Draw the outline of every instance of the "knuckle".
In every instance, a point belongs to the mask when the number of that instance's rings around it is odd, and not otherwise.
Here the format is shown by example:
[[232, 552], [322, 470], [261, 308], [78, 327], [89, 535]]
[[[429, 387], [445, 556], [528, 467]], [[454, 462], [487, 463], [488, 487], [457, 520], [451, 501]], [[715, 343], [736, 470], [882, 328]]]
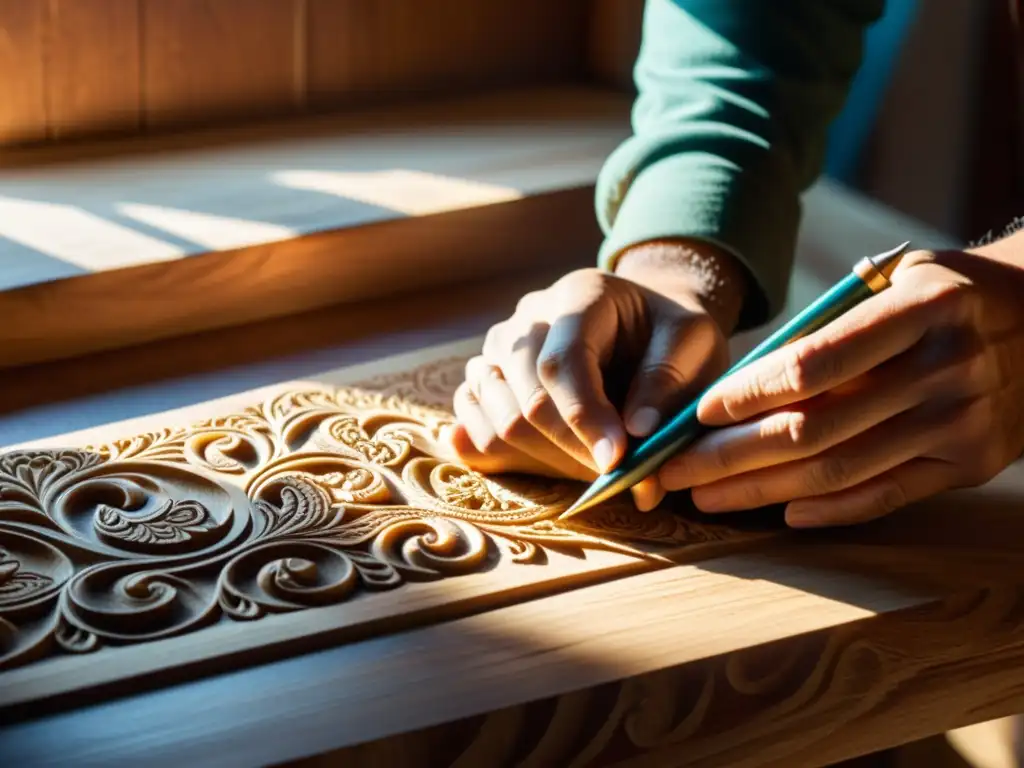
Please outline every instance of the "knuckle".
[[807, 478], [810, 489], [813, 493], [824, 493], [845, 488], [850, 478], [850, 471], [846, 461], [836, 456], [823, 456], [812, 462], [807, 471]]
[[558, 350], [546, 352], [539, 357], [537, 363], [537, 376], [544, 382], [552, 382], [556, 381], [563, 376], [570, 366], [572, 350], [571, 348], [567, 348]]
[[538, 425], [545, 421], [546, 417], [549, 412], [551, 401], [549, 393], [542, 387], [536, 387], [529, 395], [523, 403], [522, 413], [528, 422], [534, 425]]
[[514, 413], [504, 420], [496, 429], [496, 433], [499, 438], [506, 443], [513, 445], [522, 441], [529, 430], [529, 425], [521, 413]]
[[643, 381], [659, 391], [663, 389], [671, 391], [680, 387], [685, 383], [685, 377], [677, 367], [664, 361], [645, 365], [640, 372]]
[[841, 379], [844, 373], [843, 369], [844, 365], [840, 355], [830, 354], [828, 350], [808, 345], [796, 350], [787, 359], [784, 371], [787, 386], [795, 393], [809, 393], [829, 382]]
[[507, 324], [503, 322], [490, 327], [486, 334], [482, 348], [483, 356], [493, 362], [497, 362], [504, 353], [504, 346], [503, 342], [504, 334]]
[[589, 412], [584, 404], [576, 402], [566, 407], [562, 415], [565, 422], [574, 432], [585, 426], [588, 421]]
[[531, 308], [536, 305], [539, 297], [539, 291], [532, 291], [523, 295], [517, 302], [514, 312], [515, 315], [524, 314], [528, 314]]
[[[727, 444], [721, 443], [711, 447], [707, 454], [707, 459], [711, 469], [717, 474], [729, 474], [733, 465], [733, 456]], [[687, 455], [684, 452], [683, 456]]]
[[755, 509], [761, 507], [766, 506], [767, 500], [764, 492], [761, 486], [756, 483], [746, 483], [741, 491], [743, 506], [749, 509]]

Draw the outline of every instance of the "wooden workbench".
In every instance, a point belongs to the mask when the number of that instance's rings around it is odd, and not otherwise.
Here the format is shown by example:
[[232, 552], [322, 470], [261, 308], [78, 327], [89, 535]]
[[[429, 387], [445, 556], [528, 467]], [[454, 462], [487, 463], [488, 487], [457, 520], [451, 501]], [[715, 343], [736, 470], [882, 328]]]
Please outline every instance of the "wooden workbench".
[[[984, 488], [945, 495], [858, 530], [799, 533], [785, 531], [771, 512], [713, 524], [681, 506], [669, 532], [632, 550], [621, 545], [628, 515], [566, 553], [532, 529], [538, 544], [518, 541], [474, 568], [314, 607], [268, 612], [240, 598], [207, 623], [151, 639], [115, 636], [119, 620], [68, 609], [74, 622], [0, 672], [0, 761], [4, 766], [354, 764], [401, 766], [596, 765], [818, 766], [1024, 709], [1024, 605], [1022, 597], [1024, 469], [1015, 466]], [[545, 242], [548, 225], [561, 238], [514, 270], [493, 259], [465, 281], [432, 275], [426, 288], [356, 296], [326, 285], [307, 311], [239, 313], [192, 336], [172, 336], [175, 304], [159, 294], [144, 262], [43, 281], [0, 296], [0, 304], [24, 313], [29, 334], [7, 326], [9, 366], [26, 350], [50, 361], [6, 369], [0, 377], [0, 447], [38, 473], [54, 465], [50, 453], [32, 463], [31, 449], [75, 448], [234, 413], [304, 383], [339, 386], [473, 352], [490, 324], [508, 315], [521, 295], [571, 268], [592, 263], [591, 229], [573, 230], [589, 202], [593, 172], [621, 131], [621, 101], [585, 98], [594, 112], [568, 134], [557, 118], [520, 147], [515, 163], [481, 150], [465, 168], [444, 165], [461, 153], [432, 155], [466, 189], [499, 172], [511, 199], [461, 198], [454, 211], [409, 214], [396, 223], [345, 220], [349, 207], [295, 210], [326, 213], [265, 257], [269, 272], [249, 275], [251, 295], [273, 296], [274, 275], [290, 274], [303, 285], [328, 282], [301, 276], [303, 239], [365, 238], [365, 254], [398, 238], [410, 265], [418, 235], [435, 231], [461, 246], [452, 263], [472, 265], [474, 239], [457, 239], [459, 232], [514, 233], [507, 243]], [[787, 315], [864, 256], [910, 237], [918, 247], [944, 247], [947, 239], [832, 185], [820, 183], [805, 198], [805, 219]], [[125, 325], [122, 349], [108, 341], [121, 317], [98, 313], [112, 284], [138, 288], [152, 322], [143, 333]], [[245, 264], [244, 249], [211, 249], [168, 263], [169, 284], [185, 297], [190, 277], [222, 259]], [[0, 618], [19, 629], [20, 615], [4, 612], [8, 592], [40, 586], [5, 558], [0, 571]], [[130, 510], [96, 528], [107, 538], [87, 540], [101, 560], [131, 523]], [[204, 478], [254, 457], [214, 439], [222, 452]], [[571, 195], [573, 219], [559, 218], [547, 206], [564, 189]], [[168, 177], [184, 188], [209, 168], [197, 163]], [[546, 148], [563, 152], [568, 135], [577, 151], [566, 165], [551, 164]], [[47, 172], [31, 184], [70, 187], [90, 185]], [[266, 161], [294, 160], [307, 143], [263, 154]], [[32, 231], [38, 247], [67, 244], [40, 226]], [[21, 641], [0, 623], [0, 659]], [[6, 177], [6, 194], [26, 194], [27, 176]], [[94, 454], [95, 466], [126, 466], [106, 448]], [[18, 542], [16, 525], [33, 525], [9, 514], [0, 533]], [[116, 168], [91, 166], [89, 178], [121, 179]], [[309, 577], [309, 566], [291, 561], [286, 581]], [[326, 250], [320, 255], [340, 277], [350, 268]], [[135, 585], [126, 592], [143, 603], [161, 594]], [[738, 352], [771, 328], [734, 340]], [[53, 332], [33, 341], [37, 321]], [[145, 187], [165, 189], [160, 178], [145, 178]], [[192, 293], [195, 307], [215, 294]], [[52, 505], [72, 509], [69, 493]], [[72, 558], [80, 576], [89, 561]], [[525, 220], [541, 230], [520, 233]], [[125, 259], [143, 258], [125, 245]]]

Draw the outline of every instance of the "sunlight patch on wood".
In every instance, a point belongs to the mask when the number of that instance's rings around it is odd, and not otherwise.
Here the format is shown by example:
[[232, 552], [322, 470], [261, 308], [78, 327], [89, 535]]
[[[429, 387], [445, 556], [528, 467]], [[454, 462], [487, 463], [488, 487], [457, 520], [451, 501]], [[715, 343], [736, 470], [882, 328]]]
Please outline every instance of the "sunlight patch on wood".
[[132, 203], [117, 204], [117, 209], [125, 215], [148, 225], [165, 231], [204, 247], [217, 250], [238, 248], [283, 240], [298, 236], [297, 232], [290, 228], [264, 222], [214, 215], [181, 209]]
[[476, 206], [522, 199], [523, 194], [514, 188], [412, 170], [395, 169], [380, 171], [354, 172], [328, 171], [284, 171], [271, 174], [274, 181], [283, 186], [332, 194], [365, 203], [380, 206], [411, 216], [427, 215]]
[[151, 262], [175, 260], [184, 256], [185, 252], [177, 246], [135, 231], [73, 206], [32, 201], [0, 196], [0, 236], [47, 255], [57, 258], [86, 270], [97, 272]]

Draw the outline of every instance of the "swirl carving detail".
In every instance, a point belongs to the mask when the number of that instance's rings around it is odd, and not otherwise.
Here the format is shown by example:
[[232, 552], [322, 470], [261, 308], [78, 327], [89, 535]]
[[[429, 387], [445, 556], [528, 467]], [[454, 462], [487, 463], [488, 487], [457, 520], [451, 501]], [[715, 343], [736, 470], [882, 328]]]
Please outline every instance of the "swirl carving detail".
[[449, 406], [465, 361], [451, 358], [350, 387], [288, 390], [231, 415], [76, 449], [11, 451], [0, 454], [0, 671], [56, 654], [75, 654], [173, 636], [221, 622], [253, 621], [271, 614], [310, 609], [360, 599], [413, 582], [461, 576], [496, 568], [543, 564], [554, 551], [584, 557], [595, 549], [642, 559], [658, 559], [666, 549], [723, 538], [722, 533], [661, 511], [639, 516], [628, 511], [628, 501], [610, 502], [579, 523], [561, 524], [556, 518], [581, 491], [580, 484], [523, 477], [485, 477], [442, 458], [438, 431], [453, 419]]

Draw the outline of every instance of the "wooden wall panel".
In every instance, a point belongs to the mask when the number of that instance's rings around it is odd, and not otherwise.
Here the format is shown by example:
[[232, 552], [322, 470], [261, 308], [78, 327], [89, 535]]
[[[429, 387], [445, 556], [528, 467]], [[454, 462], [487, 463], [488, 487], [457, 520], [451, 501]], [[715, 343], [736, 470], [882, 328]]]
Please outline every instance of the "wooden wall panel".
[[311, 103], [319, 108], [343, 107], [372, 98], [377, 101], [516, 85], [559, 84], [582, 79], [585, 72], [589, 18], [595, 0], [523, 0], [519, 2], [466, 0], [109, 0], [0, 0], [0, 71], [18, 73], [0, 83], [0, 146], [22, 140], [61, 139], [99, 131], [131, 132], [200, 123], [227, 123], [255, 115], [280, 116], [299, 111]]
[[310, 103], [333, 102], [341, 98], [358, 97], [373, 90], [380, 81], [380, 61], [394, 54], [377, 43], [382, 9], [390, 3], [386, 0], [307, 0], [308, 49], [307, 72]]
[[46, 133], [46, 104], [44, 96], [45, 71], [43, 49], [47, 0], [0, 0], [0, 144], [42, 139]]
[[593, 0], [589, 21], [587, 52], [587, 65], [590, 74], [603, 83], [625, 90], [634, 90], [633, 69], [641, 40], [644, 0]]
[[563, 82], [576, 79], [583, 70], [589, 0], [525, 0], [515, 3], [472, 0], [434, 0], [428, 4], [411, 0], [309, 0], [309, 87], [312, 101], [320, 105], [345, 103], [374, 91], [380, 97], [397, 94], [451, 91], [485, 85], [530, 84], [551, 80]]
[[140, 119], [140, 33], [139, 0], [51, 0], [48, 32], [47, 71], [47, 90], [51, 136], [57, 138], [109, 129], [129, 130], [138, 127]]
[[283, 113], [298, 106], [303, 100], [302, 35], [296, 25], [304, 25], [303, 0], [143, 0], [142, 19], [144, 118], [147, 125], [158, 126], [174, 123], [212, 120], [230, 116]]

